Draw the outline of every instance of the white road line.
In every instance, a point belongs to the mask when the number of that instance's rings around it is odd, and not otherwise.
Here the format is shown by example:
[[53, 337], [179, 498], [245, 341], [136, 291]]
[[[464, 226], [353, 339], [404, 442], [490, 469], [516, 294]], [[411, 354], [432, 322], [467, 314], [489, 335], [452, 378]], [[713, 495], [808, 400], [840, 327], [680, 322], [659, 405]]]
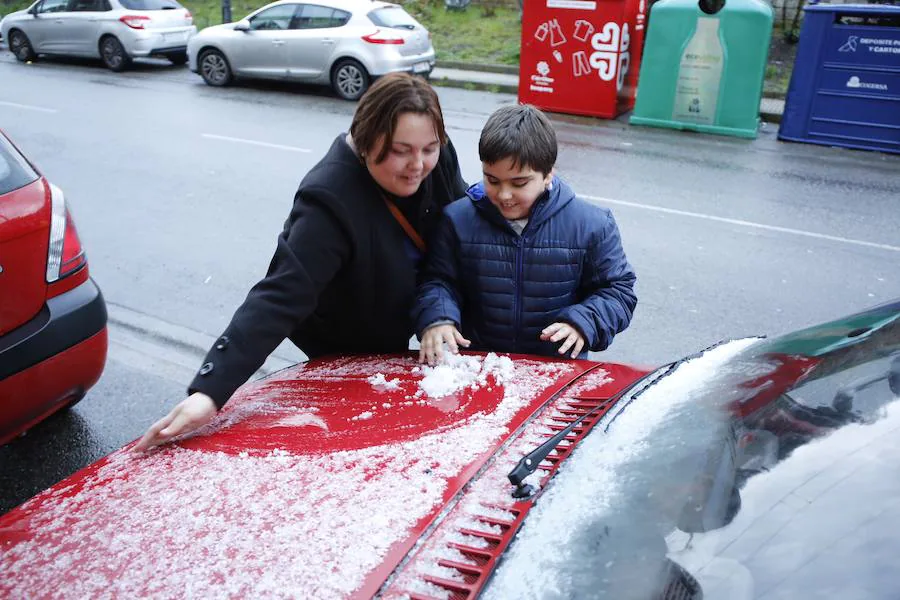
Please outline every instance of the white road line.
[[663, 207], [594, 196], [582, 195], [583, 198], [603, 204], [614, 204], [664, 213], [696, 218], [746, 227], [842, 243], [896, 252], [900, 252], [900, 246], [896, 246], [812, 232], [790, 228], [770, 225], [735, 219]]
[[305, 153], [311, 153], [310, 149], [296, 147], [278, 144], [231, 137], [212, 134], [202, 134], [203, 138], [240, 143], [282, 150]]
[[28, 110], [47, 113], [57, 113], [58, 110], [38, 106], [28, 105], [5, 101], [0, 101], [0, 106], [6, 106]]

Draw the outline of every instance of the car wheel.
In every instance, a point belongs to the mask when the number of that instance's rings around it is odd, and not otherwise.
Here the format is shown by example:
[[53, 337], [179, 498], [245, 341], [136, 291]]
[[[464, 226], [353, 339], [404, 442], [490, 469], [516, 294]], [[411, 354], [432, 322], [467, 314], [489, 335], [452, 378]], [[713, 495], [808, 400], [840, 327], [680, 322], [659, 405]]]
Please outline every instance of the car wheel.
[[167, 55], [168, 60], [175, 65], [183, 65], [187, 63], [188, 57], [186, 52], [176, 53]]
[[36, 56], [28, 38], [24, 33], [18, 30], [12, 30], [9, 34], [9, 48], [18, 60], [24, 62], [34, 60]]
[[120, 72], [125, 70], [130, 63], [130, 59], [120, 41], [112, 36], [107, 36], [100, 40], [100, 52], [102, 61], [106, 67], [115, 72]]
[[206, 50], [200, 56], [199, 61], [199, 70], [202, 77], [207, 84], [211, 86], [220, 87], [227, 85], [232, 81], [233, 76], [227, 60], [223, 54], [217, 50]]
[[370, 84], [370, 77], [366, 70], [358, 61], [351, 59], [344, 59], [335, 64], [332, 73], [332, 85], [336, 93], [342, 98], [348, 100], [358, 100], [368, 88]]

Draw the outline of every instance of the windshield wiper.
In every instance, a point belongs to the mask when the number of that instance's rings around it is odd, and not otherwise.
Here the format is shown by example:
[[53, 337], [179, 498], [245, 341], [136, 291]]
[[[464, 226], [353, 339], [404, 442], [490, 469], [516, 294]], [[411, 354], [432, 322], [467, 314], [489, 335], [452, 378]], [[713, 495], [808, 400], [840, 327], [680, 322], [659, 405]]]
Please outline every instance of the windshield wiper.
[[530, 497], [534, 492], [534, 486], [524, 483], [524, 479], [535, 472], [540, 464], [574, 428], [584, 421], [588, 417], [598, 412], [601, 408], [605, 408], [608, 404], [604, 402], [575, 420], [565, 428], [522, 458], [508, 475], [508, 479], [516, 488], [512, 493], [512, 497], [519, 499]]
[[[688, 361], [701, 356], [707, 352], [735, 340], [730, 338], [712, 345], [705, 349], [674, 362], [663, 366], [642, 377], [611, 398], [609, 402], [604, 402], [574, 421], [561, 431], [524, 456], [508, 475], [508, 479], [515, 487], [511, 496], [517, 499], [529, 498], [534, 492], [534, 487], [524, 483], [525, 479], [536, 471], [541, 463], [571, 431], [586, 419], [611, 404], [614, 406], [629, 394], [631, 395], [620, 410], [607, 425], [607, 430], [623, 410], [648, 389], [663, 378], [673, 373], [683, 364]], [[655, 379], [632, 395], [631, 392], [644, 382], [655, 375]]]
[[660, 374], [653, 383], [669, 373], [690, 357], [663, 366], [640, 378], [607, 401], [603, 402], [575, 420], [562, 430], [523, 457], [508, 475], [509, 481], [516, 487], [512, 494], [514, 498], [521, 499], [529, 497], [534, 493], [534, 487], [524, 483], [524, 479], [534, 473], [540, 464], [558, 445], [562, 440], [587, 418], [597, 413], [601, 410], [615, 404], [646, 380], [654, 375]]

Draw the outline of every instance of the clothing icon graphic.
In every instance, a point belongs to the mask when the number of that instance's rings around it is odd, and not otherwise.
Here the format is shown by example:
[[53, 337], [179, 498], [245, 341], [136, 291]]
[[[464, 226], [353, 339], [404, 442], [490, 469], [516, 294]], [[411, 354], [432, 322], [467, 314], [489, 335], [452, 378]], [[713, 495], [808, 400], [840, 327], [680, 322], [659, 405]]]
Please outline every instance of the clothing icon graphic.
[[580, 19], [575, 22], [575, 30], [573, 36], [575, 39], [581, 42], [586, 42], [594, 32], [594, 26], [586, 20]]
[[550, 42], [552, 47], [556, 47], [566, 43], [567, 39], [562, 32], [557, 19], [554, 19], [548, 22], [550, 33]]
[[554, 19], [540, 24], [535, 31], [534, 36], [538, 41], [543, 42], [546, 40], [549, 34], [551, 48], [552, 47], [556, 47], [566, 43], [567, 39], [562, 32], [557, 19]]
[[587, 55], [585, 51], [579, 51], [572, 54], [573, 71], [574, 77], [580, 77], [591, 73], [591, 66]]
[[847, 41], [839, 48], [838, 52], [853, 52], [857, 51], [858, 41], [858, 36], [849, 36]]
[[554, 57], [558, 63], [562, 63], [563, 61], [563, 57], [561, 52], [557, 50], [553, 50], [553, 55]]

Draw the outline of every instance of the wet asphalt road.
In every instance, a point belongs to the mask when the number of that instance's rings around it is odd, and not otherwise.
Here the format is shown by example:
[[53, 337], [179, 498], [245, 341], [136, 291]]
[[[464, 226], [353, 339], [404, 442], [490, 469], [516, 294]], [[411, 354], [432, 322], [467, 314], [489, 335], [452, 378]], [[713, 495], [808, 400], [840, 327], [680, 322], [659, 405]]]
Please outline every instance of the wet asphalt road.
[[[0, 52], [0, 126], [68, 197], [95, 277], [110, 304], [110, 356], [104, 377], [80, 404], [36, 427], [25, 436], [0, 449], [0, 513], [83, 466], [130, 441], [178, 400], [207, 346], [223, 328], [251, 284], [263, 274], [299, 180], [349, 124], [354, 105], [332, 97], [328, 90], [299, 85], [245, 84], [226, 89], [210, 89], [195, 75], [162, 62], [148, 62], [116, 75], [89, 61], [45, 61], [25, 66]], [[724, 338], [788, 331], [900, 296], [900, 157], [778, 142], [773, 126], [765, 126], [756, 142], [627, 126], [624, 120], [610, 122], [555, 116], [560, 142], [558, 172], [580, 193], [613, 209], [622, 231], [625, 249], [638, 274], [639, 305], [632, 325], [600, 359], [653, 365], [683, 356]], [[458, 150], [467, 181], [481, 177], [476, 145], [480, 129], [494, 107], [515, 101], [515, 96], [440, 88], [448, 130]], [[285, 343], [269, 367], [273, 369], [303, 355]]]

